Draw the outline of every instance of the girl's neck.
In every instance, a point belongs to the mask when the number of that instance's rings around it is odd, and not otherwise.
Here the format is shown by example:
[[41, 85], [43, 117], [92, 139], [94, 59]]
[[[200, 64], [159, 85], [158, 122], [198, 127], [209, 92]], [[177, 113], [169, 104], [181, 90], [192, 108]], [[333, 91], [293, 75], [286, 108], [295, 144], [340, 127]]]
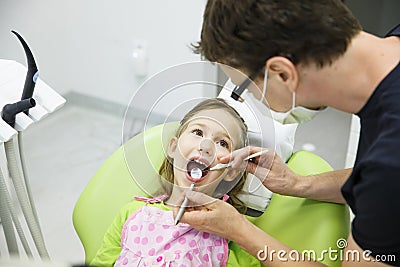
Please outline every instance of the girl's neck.
[[169, 207], [172, 208], [178, 206], [183, 202], [184, 196], [185, 191], [189, 189], [188, 188], [184, 188], [176, 185], [174, 185], [169, 195], [168, 199], [164, 201], [164, 204]]

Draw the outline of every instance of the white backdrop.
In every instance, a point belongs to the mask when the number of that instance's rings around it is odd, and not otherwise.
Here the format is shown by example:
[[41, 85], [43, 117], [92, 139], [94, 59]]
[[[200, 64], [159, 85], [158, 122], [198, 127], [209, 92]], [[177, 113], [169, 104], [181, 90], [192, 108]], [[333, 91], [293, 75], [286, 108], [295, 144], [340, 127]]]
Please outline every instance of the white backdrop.
[[[148, 74], [152, 75], [170, 66], [184, 62], [200, 60], [199, 56], [192, 53], [188, 45], [199, 40], [203, 13], [206, 0], [148, 0], [144, 1], [134, 0], [84, 0], [57, 1], [51, 0], [0, 0], [0, 58], [13, 59], [25, 64], [25, 56], [17, 39], [10, 32], [11, 28], [18, 31], [26, 40], [34, 53], [42, 79], [62, 95], [71, 90], [84, 94], [103, 98], [120, 104], [127, 105], [132, 94], [144, 80], [134, 75], [132, 53], [136, 42], [146, 41], [149, 61]], [[192, 91], [193, 97], [203, 93]]]

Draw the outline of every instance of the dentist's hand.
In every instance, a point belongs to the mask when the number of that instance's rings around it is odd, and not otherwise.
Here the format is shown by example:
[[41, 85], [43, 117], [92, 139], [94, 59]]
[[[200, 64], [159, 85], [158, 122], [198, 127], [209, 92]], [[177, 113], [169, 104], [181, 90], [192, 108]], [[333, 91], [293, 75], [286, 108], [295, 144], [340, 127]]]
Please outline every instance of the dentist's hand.
[[[245, 232], [243, 227], [245, 227], [248, 222], [244, 215], [240, 214], [234, 207], [227, 203], [218, 199], [213, 198], [205, 194], [194, 191], [186, 191], [186, 196], [190, 202], [194, 207], [186, 210], [181, 219], [180, 222], [188, 223], [197, 230], [210, 233], [215, 234], [233, 241], [237, 241], [239, 233]], [[173, 210], [175, 218], [178, 212], [179, 207], [177, 207]]]
[[288, 167], [273, 150], [260, 156], [244, 162], [243, 159], [252, 154], [266, 149], [263, 148], [248, 146], [232, 152], [232, 154], [219, 159], [221, 163], [226, 163], [233, 161], [232, 169], [241, 169], [245, 168], [246, 171], [253, 174], [260, 179], [264, 186], [273, 192], [283, 195], [288, 195], [297, 196], [299, 193], [296, 187], [301, 176], [294, 173]]

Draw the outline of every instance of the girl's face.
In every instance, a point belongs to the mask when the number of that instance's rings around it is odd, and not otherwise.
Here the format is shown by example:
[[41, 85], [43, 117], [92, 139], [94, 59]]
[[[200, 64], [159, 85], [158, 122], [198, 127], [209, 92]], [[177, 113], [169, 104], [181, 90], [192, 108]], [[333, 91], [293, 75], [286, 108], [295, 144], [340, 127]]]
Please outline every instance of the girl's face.
[[[174, 184], [183, 187], [188, 187], [192, 182], [196, 182], [196, 188], [205, 193], [212, 194], [219, 183], [223, 179], [230, 181], [238, 175], [232, 173], [229, 175], [226, 169], [211, 171], [208, 169], [219, 163], [219, 158], [229, 154], [239, 146], [242, 138], [240, 135], [240, 128], [235, 118], [227, 112], [221, 109], [214, 109], [212, 110], [205, 110], [198, 113], [188, 121], [185, 129], [178, 138], [175, 137], [170, 140], [168, 151], [168, 155], [173, 159], [174, 171]], [[198, 168], [202, 170], [202, 177], [198, 179], [193, 178], [190, 174], [193, 168]]]

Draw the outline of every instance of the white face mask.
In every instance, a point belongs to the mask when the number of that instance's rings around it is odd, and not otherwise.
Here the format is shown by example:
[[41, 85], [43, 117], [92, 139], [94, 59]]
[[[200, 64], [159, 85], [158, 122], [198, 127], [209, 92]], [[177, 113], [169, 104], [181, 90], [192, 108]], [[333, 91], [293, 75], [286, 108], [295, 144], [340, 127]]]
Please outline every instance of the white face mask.
[[323, 109], [315, 110], [310, 109], [300, 106], [295, 107], [295, 96], [296, 96], [295, 92], [293, 92], [292, 97], [292, 107], [289, 111], [285, 112], [277, 112], [271, 109], [271, 113], [274, 119], [275, 120], [283, 124], [291, 124], [295, 123], [299, 124], [310, 121], [311, 120]]
[[[316, 110], [312, 110], [301, 106], [295, 106], [295, 99], [296, 95], [294, 91], [292, 94], [292, 106], [290, 110], [286, 112], [278, 112], [270, 109], [270, 111], [274, 120], [283, 124], [292, 124], [296, 123], [298, 124], [310, 121], [323, 109]], [[259, 109], [264, 109], [268, 108], [266, 104], [264, 104], [267, 85], [268, 73], [266, 69], [264, 79], [263, 90], [261, 98], [253, 102], [259, 102], [255, 105], [261, 113], [263, 111]]]

